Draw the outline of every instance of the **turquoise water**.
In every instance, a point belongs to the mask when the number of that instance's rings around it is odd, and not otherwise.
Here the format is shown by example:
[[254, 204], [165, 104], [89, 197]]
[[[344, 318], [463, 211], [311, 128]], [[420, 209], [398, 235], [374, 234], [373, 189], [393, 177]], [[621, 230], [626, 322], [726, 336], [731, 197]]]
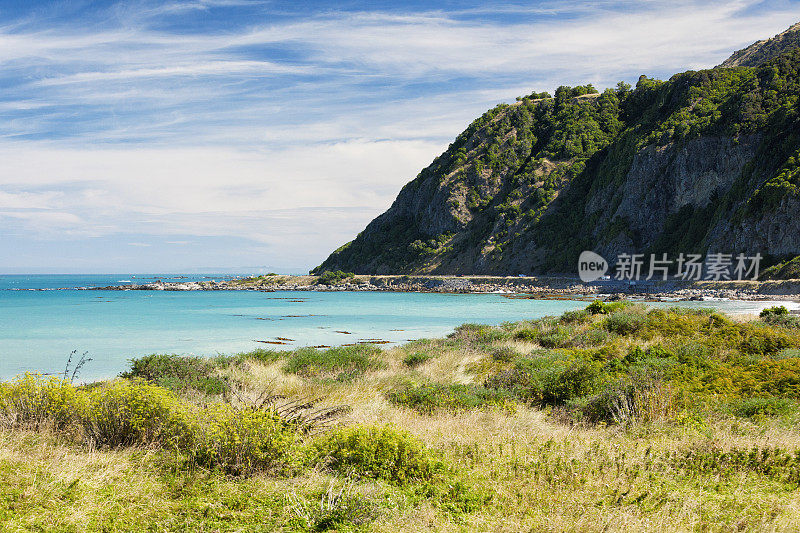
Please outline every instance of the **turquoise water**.
[[[93, 360], [82, 370], [81, 379], [95, 379], [113, 376], [127, 368], [129, 359], [152, 353], [192, 354], [205, 356], [246, 351], [261, 347], [288, 348], [297, 346], [338, 345], [372, 339], [388, 340], [394, 344], [420, 338], [444, 336], [459, 324], [470, 322], [491, 324], [557, 314], [585, 306], [587, 302], [510, 299], [497, 294], [454, 294], [355, 292], [280, 292], [217, 291], [201, 292], [36, 290], [7, 290], [75, 286], [105, 286], [124, 280], [131, 280], [133, 276], [0, 276], [0, 379], [7, 379], [25, 371], [62, 372], [70, 351], [86, 352]], [[703, 302], [695, 305], [714, 306], [730, 312], [756, 312], [769, 304], [762, 302]], [[256, 341], [277, 341], [277, 337], [287, 338], [286, 345], [263, 344]]]

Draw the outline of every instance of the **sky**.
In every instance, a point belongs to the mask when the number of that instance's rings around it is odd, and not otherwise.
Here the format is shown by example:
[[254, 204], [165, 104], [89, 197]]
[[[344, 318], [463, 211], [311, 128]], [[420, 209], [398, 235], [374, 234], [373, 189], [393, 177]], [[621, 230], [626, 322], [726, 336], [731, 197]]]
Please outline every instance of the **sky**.
[[535, 91], [588, 83], [602, 89], [623, 80], [633, 84], [641, 74], [665, 79], [679, 71], [713, 67], [735, 50], [780, 32], [800, 19], [800, 0], [706, 2], [675, 0], [496, 2], [466, 0], [437, 2], [253, 0], [81, 1], [0, 0], [0, 273], [304, 272], [320, 263], [334, 249], [353, 238], [372, 219], [389, 207], [402, 186], [433, 160], [474, 118], [495, 105]]

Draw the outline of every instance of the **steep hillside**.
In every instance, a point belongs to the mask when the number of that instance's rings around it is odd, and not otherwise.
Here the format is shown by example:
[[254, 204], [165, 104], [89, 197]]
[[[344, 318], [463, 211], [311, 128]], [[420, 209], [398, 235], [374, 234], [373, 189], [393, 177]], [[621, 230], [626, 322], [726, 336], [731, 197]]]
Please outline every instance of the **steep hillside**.
[[498, 105], [471, 124], [450, 146], [401, 191], [390, 209], [370, 223], [357, 238], [334, 252], [316, 271], [343, 270], [364, 273], [464, 273], [487, 274], [574, 272], [579, 252], [590, 248], [609, 258], [623, 252], [693, 252], [722, 251], [791, 256], [800, 254], [800, 124], [798, 100], [800, 93], [800, 49], [782, 54], [757, 67], [722, 68], [678, 74], [665, 82], [642, 76], [634, 89], [623, 83], [598, 95], [591, 86], [558, 89], [555, 95], [532, 94], [511, 105]]
[[719, 66], [724, 68], [743, 66], [753, 67], [758, 66], [784, 53], [800, 46], [800, 23], [797, 23], [781, 33], [770, 39], [758, 41], [749, 46], [744, 49], [737, 51]]

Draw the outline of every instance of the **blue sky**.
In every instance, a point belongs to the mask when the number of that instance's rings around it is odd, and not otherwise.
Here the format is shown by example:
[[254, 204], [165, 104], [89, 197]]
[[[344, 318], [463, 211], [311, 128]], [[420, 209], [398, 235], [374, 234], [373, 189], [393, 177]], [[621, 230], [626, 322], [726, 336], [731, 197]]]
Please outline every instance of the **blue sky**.
[[67, 0], [50, 2], [0, 0], [0, 272], [167, 272], [204, 268], [301, 272], [313, 267], [389, 206], [402, 185], [414, 177], [475, 117], [496, 104], [531, 92], [590, 82], [599, 88], [636, 80], [640, 74], [665, 78], [680, 71], [710, 67], [753, 41], [774, 35], [800, 19], [800, 1], [735, 1], [457, 2], [189, 0], [112, 2]]

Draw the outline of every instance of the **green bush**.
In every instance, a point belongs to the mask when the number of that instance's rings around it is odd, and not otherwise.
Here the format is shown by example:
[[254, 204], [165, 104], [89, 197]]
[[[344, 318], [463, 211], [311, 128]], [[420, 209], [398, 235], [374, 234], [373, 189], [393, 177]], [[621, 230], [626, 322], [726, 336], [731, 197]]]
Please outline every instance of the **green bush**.
[[120, 379], [88, 388], [76, 387], [65, 381], [28, 374], [17, 381], [0, 385], [0, 415], [10, 424], [21, 426], [50, 426], [98, 446], [108, 447], [131, 446], [154, 446], [175, 452], [191, 465], [220, 470], [232, 475], [248, 475], [258, 472], [280, 473], [289, 472], [300, 463], [302, 438], [320, 419], [317, 411], [312, 418], [300, 416], [296, 411], [310, 406], [295, 406], [294, 412], [283, 412], [270, 404], [237, 408], [228, 404], [213, 403], [201, 407], [185, 402], [168, 390], [141, 380]]
[[519, 359], [514, 368], [498, 373], [486, 379], [485, 386], [491, 389], [506, 390], [515, 398], [528, 402], [547, 405], [560, 405], [569, 400], [590, 394], [599, 386], [603, 379], [601, 363], [579, 359], [562, 360], [556, 357], [542, 357], [534, 359]]
[[774, 416], [786, 415], [796, 410], [797, 406], [796, 402], [786, 398], [774, 397], [754, 397], [738, 399], [730, 403], [728, 407], [735, 416], [746, 418], [751, 418], [759, 415]]
[[410, 385], [391, 391], [387, 394], [387, 398], [394, 404], [411, 408], [423, 414], [430, 414], [441, 410], [455, 412], [477, 408], [500, 405], [511, 399], [511, 395], [504, 391], [489, 389], [478, 385], [429, 383], [416, 386]]
[[414, 352], [409, 354], [404, 358], [403, 363], [406, 367], [412, 368], [416, 367], [426, 362], [432, 358], [432, 355], [422, 352]]
[[777, 306], [763, 309], [759, 316], [766, 323], [770, 325], [791, 328], [800, 328], [800, 317], [791, 315], [786, 307], [782, 306]]
[[740, 349], [744, 354], [765, 356], [775, 354], [786, 348], [793, 347], [793, 340], [783, 331], [768, 327], [748, 324], [743, 329], [743, 338], [740, 344]]
[[606, 384], [598, 393], [572, 403], [579, 411], [582, 418], [593, 423], [601, 422], [622, 424], [624, 425], [635, 422], [647, 422], [667, 418], [675, 412], [675, 400], [673, 390], [664, 383], [658, 373], [648, 370], [632, 372]]
[[767, 318], [777, 316], [782, 316], [790, 314], [788, 310], [785, 306], [774, 306], [767, 308], [763, 309], [760, 313], [760, 318]]
[[344, 475], [352, 475], [363, 478], [380, 479], [399, 486], [422, 481], [430, 482], [446, 473], [447, 469], [446, 465], [429, 451], [418, 438], [405, 431], [398, 430], [391, 427], [357, 426], [337, 431], [318, 440], [315, 444], [317, 456], [330, 469]]
[[567, 325], [578, 324], [583, 324], [589, 321], [591, 314], [588, 309], [582, 310], [568, 311], [562, 314], [559, 320], [563, 324]]
[[495, 349], [491, 353], [491, 357], [493, 361], [505, 363], [506, 362], [510, 362], [514, 360], [520, 356], [519, 352], [510, 347], [503, 346]]
[[514, 338], [517, 340], [529, 342], [538, 342], [540, 334], [540, 332], [536, 330], [527, 328], [516, 331], [514, 334]]
[[603, 327], [610, 332], [623, 336], [631, 335], [641, 330], [644, 326], [646, 322], [645, 316], [641, 314], [623, 310], [612, 312], [603, 322]]
[[572, 346], [572, 336], [570, 331], [562, 327], [558, 327], [550, 331], [541, 333], [538, 338], [538, 343], [544, 348], [564, 348]]
[[194, 389], [210, 395], [221, 394], [229, 390], [230, 386], [226, 379], [217, 375], [217, 365], [211, 360], [205, 358], [162, 354], [154, 354], [131, 360], [131, 369], [120, 376], [126, 378], [140, 378], [177, 392]]
[[331, 348], [324, 351], [312, 348], [303, 348], [290, 352], [284, 370], [289, 373], [293, 373], [313, 377], [334, 377], [341, 379], [357, 377], [368, 371], [385, 367], [385, 363], [376, 357], [382, 351], [373, 345], [363, 344], [364, 345], [347, 346]]
[[594, 300], [585, 310], [589, 315], [604, 314], [609, 314], [622, 309], [632, 304], [624, 301], [608, 302], [604, 302], [600, 300]]
[[350, 280], [355, 278], [355, 274], [351, 272], [346, 272], [339, 270], [334, 271], [326, 271], [321, 274], [316, 281], [317, 284], [330, 285], [334, 285], [342, 282], [346, 280]]

